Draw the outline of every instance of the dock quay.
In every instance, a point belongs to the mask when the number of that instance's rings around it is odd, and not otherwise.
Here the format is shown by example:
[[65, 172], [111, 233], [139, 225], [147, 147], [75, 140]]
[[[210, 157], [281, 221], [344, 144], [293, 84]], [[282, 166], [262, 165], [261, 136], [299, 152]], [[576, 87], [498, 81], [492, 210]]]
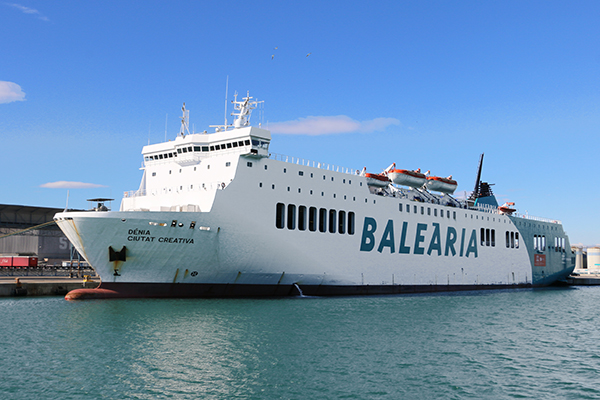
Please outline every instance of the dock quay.
[[567, 278], [567, 284], [575, 286], [585, 286], [600, 285], [600, 275], [596, 274], [573, 274]]
[[46, 270], [35, 268], [25, 269], [0, 269], [0, 297], [31, 296], [63, 296], [68, 292], [75, 289], [86, 288], [96, 288], [100, 283], [100, 278], [92, 271], [52, 270]]

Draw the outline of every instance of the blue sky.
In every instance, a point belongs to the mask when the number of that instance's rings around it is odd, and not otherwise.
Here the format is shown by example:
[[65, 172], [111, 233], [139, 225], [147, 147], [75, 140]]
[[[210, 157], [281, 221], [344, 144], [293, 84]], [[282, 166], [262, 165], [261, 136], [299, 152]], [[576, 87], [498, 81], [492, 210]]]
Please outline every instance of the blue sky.
[[459, 183], [457, 194], [473, 190], [479, 154], [485, 153], [483, 179], [491, 183], [500, 202], [514, 201], [521, 213], [562, 220], [572, 243], [600, 244], [600, 189], [598, 183], [598, 152], [600, 148], [600, 7], [599, 1], [380, 1], [376, 2], [306, 1], [201, 2], [184, 0], [177, 2], [155, 1], [26, 1], [0, 3], [0, 147], [0, 203], [64, 207], [69, 189], [69, 207], [87, 208], [86, 198], [107, 196], [120, 200], [124, 191], [137, 189], [141, 176], [141, 146], [165, 140], [177, 136], [182, 101], [190, 111], [190, 126], [198, 131], [223, 122], [226, 80], [230, 80], [228, 97], [248, 92], [265, 103], [261, 113], [254, 112], [252, 121], [268, 124], [273, 134], [270, 151], [378, 173], [394, 161], [400, 168], [430, 170], [435, 175], [452, 175]]

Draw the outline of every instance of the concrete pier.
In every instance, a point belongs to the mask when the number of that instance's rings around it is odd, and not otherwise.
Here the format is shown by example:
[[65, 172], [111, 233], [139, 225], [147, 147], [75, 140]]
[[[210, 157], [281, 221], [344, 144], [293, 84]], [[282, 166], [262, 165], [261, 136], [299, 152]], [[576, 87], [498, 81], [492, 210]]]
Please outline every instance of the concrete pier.
[[579, 286], [583, 286], [600, 285], [600, 275], [596, 274], [582, 274], [578, 275], [572, 275], [567, 278], [567, 283], [571, 285]]
[[74, 278], [54, 276], [0, 276], [0, 297], [29, 296], [64, 296], [68, 292], [75, 289], [86, 288], [96, 288], [100, 283], [100, 279], [96, 277], [87, 282], [82, 278]]

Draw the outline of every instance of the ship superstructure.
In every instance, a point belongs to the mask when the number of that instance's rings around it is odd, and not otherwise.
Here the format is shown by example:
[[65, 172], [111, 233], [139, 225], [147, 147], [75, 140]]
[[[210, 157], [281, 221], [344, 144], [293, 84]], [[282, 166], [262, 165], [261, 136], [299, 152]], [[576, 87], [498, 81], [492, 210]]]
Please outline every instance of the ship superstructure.
[[[490, 191], [476, 193], [476, 198], [461, 200], [451, 197], [457, 185], [452, 178], [431, 177], [418, 171], [396, 169], [394, 164], [379, 175], [270, 153], [270, 131], [249, 125], [251, 112], [259, 103], [248, 95], [240, 101], [234, 100], [234, 124], [217, 126], [214, 133], [189, 133], [189, 113], [184, 104], [181, 131], [175, 140], [143, 147], [143, 180], [138, 190], [125, 193], [119, 211], [72, 212], [58, 213], [55, 219], [77, 249], [103, 278], [100, 289], [83, 289], [69, 293], [68, 298], [109, 297], [191, 297], [236, 296], [377, 294], [541, 286], [565, 279], [575, 267], [569, 241], [559, 221], [521, 215], [507, 205], [499, 207]], [[480, 180], [482, 158], [476, 188], [486, 187]]]

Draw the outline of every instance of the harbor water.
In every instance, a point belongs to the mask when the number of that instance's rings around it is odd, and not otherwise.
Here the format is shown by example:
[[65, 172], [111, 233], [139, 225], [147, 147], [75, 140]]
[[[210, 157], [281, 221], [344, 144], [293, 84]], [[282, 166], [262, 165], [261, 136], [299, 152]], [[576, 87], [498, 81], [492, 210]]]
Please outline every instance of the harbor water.
[[600, 287], [580, 287], [537, 290], [511, 290], [428, 295], [371, 297], [246, 299], [170, 299], [166, 300], [140, 299], [67, 302], [61, 297], [1, 298], [0, 397], [4, 399], [423, 399], [600, 398], [600, 366]]

